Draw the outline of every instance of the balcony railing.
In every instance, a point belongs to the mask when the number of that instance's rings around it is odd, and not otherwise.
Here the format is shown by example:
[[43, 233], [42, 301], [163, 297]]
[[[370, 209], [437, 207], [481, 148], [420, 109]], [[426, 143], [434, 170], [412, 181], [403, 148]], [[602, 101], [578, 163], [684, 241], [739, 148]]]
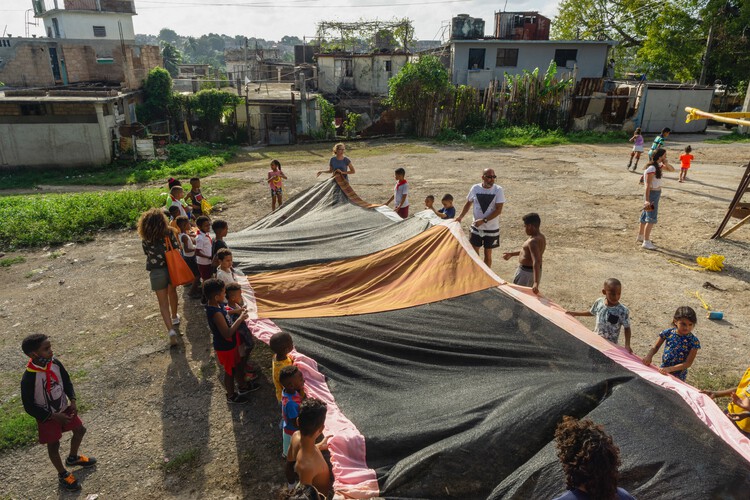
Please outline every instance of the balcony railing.
[[68, 10], [108, 12], [121, 13], [136, 13], [133, 0], [32, 0], [35, 15], [39, 16], [48, 11], [55, 10]]

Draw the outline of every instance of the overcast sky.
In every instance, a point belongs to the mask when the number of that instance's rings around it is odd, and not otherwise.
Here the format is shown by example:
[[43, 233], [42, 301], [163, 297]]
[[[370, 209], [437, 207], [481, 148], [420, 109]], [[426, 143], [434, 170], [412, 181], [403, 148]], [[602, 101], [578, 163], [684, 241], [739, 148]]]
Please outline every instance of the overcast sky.
[[[535, 10], [551, 18], [555, 16], [558, 2], [551, 0], [512, 0], [496, 2], [483, 0], [135, 0], [137, 14], [134, 18], [135, 33], [157, 34], [162, 27], [171, 28], [181, 35], [199, 36], [211, 32], [230, 35], [241, 35], [276, 40], [285, 35], [314, 36], [317, 22], [321, 20], [352, 21], [377, 18], [383, 20], [407, 17], [414, 22], [417, 39], [439, 39], [441, 25], [460, 12], [485, 19], [485, 33], [491, 36], [493, 29], [493, 13], [504, 9], [510, 11]], [[31, 0], [0, 0], [0, 34], [25, 35], [25, 11], [33, 6]], [[30, 34], [45, 35], [42, 27], [29, 26]]]

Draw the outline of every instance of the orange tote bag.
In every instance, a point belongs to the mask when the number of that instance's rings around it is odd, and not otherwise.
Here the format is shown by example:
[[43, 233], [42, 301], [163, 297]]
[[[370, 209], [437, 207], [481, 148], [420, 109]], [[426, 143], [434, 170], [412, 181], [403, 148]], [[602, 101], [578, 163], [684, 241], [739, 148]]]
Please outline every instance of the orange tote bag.
[[193, 273], [183, 258], [179, 250], [173, 248], [169, 237], [165, 237], [165, 245], [166, 249], [165, 253], [165, 257], [169, 274], [170, 283], [175, 287], [192, 283], [195, 279]]

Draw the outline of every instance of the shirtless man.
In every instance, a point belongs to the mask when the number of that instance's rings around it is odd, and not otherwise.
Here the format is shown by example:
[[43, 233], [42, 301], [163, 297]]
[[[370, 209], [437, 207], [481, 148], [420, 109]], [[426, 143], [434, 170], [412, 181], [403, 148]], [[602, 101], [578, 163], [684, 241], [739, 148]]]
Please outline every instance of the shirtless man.
[[522, 286], [531, 287], [535, 294], [539, 293], [539, 284], [541, 280], [542, 270], [542, 257], [546, 247], [546, 238], [540, 231], [541, 220], [539, 215], [535, 213], [530, 213], [522, 217], [525, 227], [525, 232], [529, 237], [523, 244], [521, 251], [504, 253], [502, 258], [507, 261], [512, 257], [519, 256], [519, 264], [514, 277], [513, 283]]
[[331, 475], [328, 465], [316, 443], [317, 439], [323, 431], [326, 417], [327, 407], [325, 403], [315, 398], [308, 398], [302, 402], [298, 418], [297, 418], [300, 437], [299, 446], [296, 456], [296, 462], [294, 468], [299, 478], [300, 483], [314, 486], [318, 491], [327, 497], [331, 488]]

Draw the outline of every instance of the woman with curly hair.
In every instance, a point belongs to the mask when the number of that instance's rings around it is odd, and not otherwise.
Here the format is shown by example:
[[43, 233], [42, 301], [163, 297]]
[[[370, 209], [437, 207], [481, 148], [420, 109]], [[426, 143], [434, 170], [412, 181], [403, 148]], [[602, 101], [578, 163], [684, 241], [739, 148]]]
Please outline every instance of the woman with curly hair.
[[156, 293], [161, 314], [168, 332], [169, 339], [171, 347], [177, 345], [177, 333], [175, 329], [180, 323], [180, 318], [177, 312], [178, 306], [178, 298], [176, 289], [170, 282], [169, 273], [166, 262], [166, 238], [170, 240], [173, 248], [179, 249], [180, 245], [173, 230], [169, 228], [169, 223], [162, 209], [154, 208], [142, 213], [137, 225], [138, 232], [142, 240], [143, 251], [147, 257], [146, 268], [150, 274], [151, 289]]
[[602, 426], [594, 424], [590, 419], [580, 420], [566, 415], [556, 429], [555, 436], [559, 459], [566, 477], [567, 492], [553, 500], [635, 500], [627, 491], [617, 486], [619, 474], [618, 469], [620, 464], [619, 449], [614, 443], [610, 435], [605, 432]]

